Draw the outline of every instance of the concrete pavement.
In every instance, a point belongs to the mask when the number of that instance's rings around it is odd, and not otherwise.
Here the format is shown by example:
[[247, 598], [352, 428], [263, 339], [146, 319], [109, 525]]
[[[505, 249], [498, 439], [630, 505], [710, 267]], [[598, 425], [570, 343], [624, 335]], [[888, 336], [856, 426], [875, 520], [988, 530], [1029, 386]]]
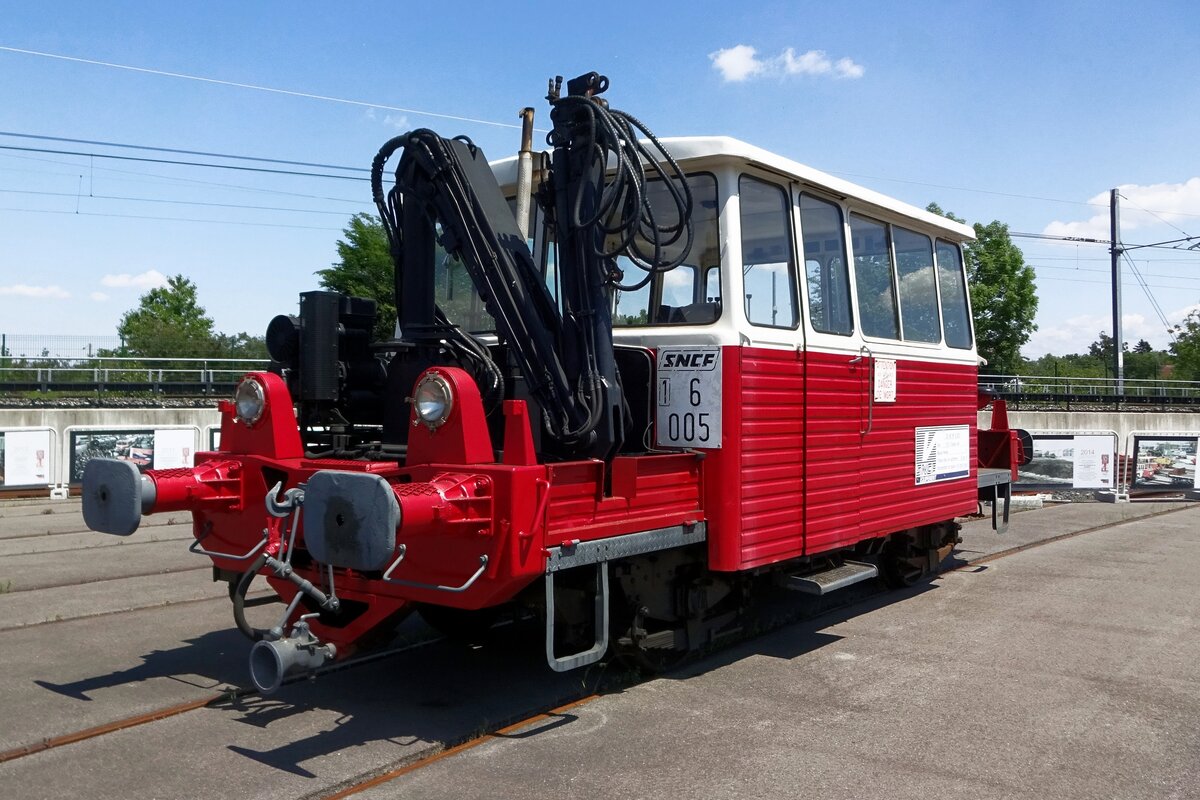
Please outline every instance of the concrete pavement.
[[[639, 685], [572, 710], [561, 719], [498, 737], [373, 789], [364, 798], [477, 798], [507, 796], [570, 798], [994, 798], [1200, 798], [1200, 653], [1200, 509], [1190, 509], [1087, 534], [944, 575], [931, 584], [785, 628], [730, 650], [677, 675]], [[1050, 518], [1122, 516], [1120, 509], [1079, 506], [1020, 516], [1017, 525], [1033, 527]]]
[[[373, 797], [943, 797], [1195, 797], [1200, 744], [1190, 727], [1198, 708], [1195, 574], [1200, 566], [1200, 508], [1180, 504], [1066, 505], [1018, 515], [1003, 537], [990, 532], [987, 521], [970, 522], [953, 560], [978, 559], [999, 550], [1128, 519], [1127, 523], [957, 571], [913, 591], [883, 594], [728, 649], [681, 672], [600, 698], [534, 728], [494, 739], [372, 790]], [[247, 698], [0, 764], [0, 784], [17, 797], [317, 797], [337, 786], [433, 754], [441, 747], [543, 708], [596, 682], [603, 668], [556, 676], [544, 666], [538, 629], [517, 626], [480, 651], [421, 641], [429, 634], [415, 618], [401, 630], [414, 649], [282, 689], [270, 698]], [[65, 621], [0, 630], [7, 671], [0, 675], [0, 750], [244, 683], [247, 642], [232, 630], [223, 584], [211, 584], [207, 570], [130, 578], [155, 560], [136, 558], [83, 586], [54, 586], [0, 595], [0, 622], [52, 614]], [[62, 557], [75, 575], [98, 556], [83, 546], [39, 549], [38, 558]], [[136, 553], [97, 533], [98, 551]], [[185, 551], [185, 541], [152, 543]]]

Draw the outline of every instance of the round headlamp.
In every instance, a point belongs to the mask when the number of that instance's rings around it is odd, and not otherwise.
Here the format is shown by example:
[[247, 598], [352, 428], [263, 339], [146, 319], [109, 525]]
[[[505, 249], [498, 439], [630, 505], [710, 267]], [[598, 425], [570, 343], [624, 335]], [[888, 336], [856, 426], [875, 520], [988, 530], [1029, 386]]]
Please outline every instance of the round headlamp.
[[442, 375], [435, 373], [428, 373], [420, 379], [415, 388], [413, 400], [415, 411], [418, 421], [433, 429], [443, 425], [451, 414], [454, 403], [453, 390], [449, 383]]
[[252, 378], [246, 378], [237, 386], [234, 396], [235, 418], [248, 426], [252, 426], [262, 418], [265, 410], [265, 395], [263, 387], [258, 381]]

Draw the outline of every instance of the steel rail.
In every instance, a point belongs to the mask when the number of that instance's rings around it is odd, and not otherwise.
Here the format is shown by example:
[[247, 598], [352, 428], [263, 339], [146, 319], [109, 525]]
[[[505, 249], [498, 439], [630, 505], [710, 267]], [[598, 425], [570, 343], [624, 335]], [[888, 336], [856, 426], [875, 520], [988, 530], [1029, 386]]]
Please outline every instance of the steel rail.
[[1095, 526], [1081, 530], [1061, 534], [1048, 538], [1017, 545], [1010, 548], [981, 556], [973, 560], [968, 560], [963, 563], [938, 572], [937, 574], [946, 574], [960, 571], [1033, 549], [1065, 540], [1131, 523], [1195, 509], [1197, 506], [1185, 504], [1178, 507], [1171, 508], [1138, 517]]
[[[255, 689], [246, 687], [236, 687], [192, 700], [164, 706], [150, 711], [68, 733], [55, 736], [0, 752], [0, 764], [61, 747], [101, 737], [116, 732], [166, 719], [234, 700], [260, 695]], [[319, 669], [311, 674], [307, 673], [293, 676], [283, 681], [285, 685], [307, 680], [314, 674], [319, 676], [352, 668], [443, 641], [442, 636], [338, 662]]]
[[[89, 613], [82, 613], [74, 616], [0, 627], [0, 634], [12, 632], [25, 631], [36, 627], [66, 623], [82, 620], [87, 620], [141, 611], [174, 608], [182, 606], [217, 601], [229, 602], [228, 594], [224, 591], [210, 596], [167, 601], [140, 606]], [[248, 595], [251, 600], [269, 596], [270, 589]], [[39, 589], [32, 589], [27, 592], [41, 591]]]
[[0, 753], [0, 764], [52, 749], [99, 737], [104, 735], [179, 715], [208, 706], [227, 697], [229, 693], [216, 695], [163, 707], [152, 711], [66, 734], [46, 738], [34, 743], [14, 748]]
[[469, 750], [488, 741], [508, 735], [529, 726], [554, 717], [599, 698], [600, 694], [595, 693], [576, 698], [548, 710], [536, 713], [518, 721], [478, 735], [474, 735], [451, 746], [444, 746], [436, 752], [425, 756], [420, 756], [408, 763], [337, 790], [331, 794], [319, 795], [320, 800], [342, 800], [393, 780], [442, 760]]

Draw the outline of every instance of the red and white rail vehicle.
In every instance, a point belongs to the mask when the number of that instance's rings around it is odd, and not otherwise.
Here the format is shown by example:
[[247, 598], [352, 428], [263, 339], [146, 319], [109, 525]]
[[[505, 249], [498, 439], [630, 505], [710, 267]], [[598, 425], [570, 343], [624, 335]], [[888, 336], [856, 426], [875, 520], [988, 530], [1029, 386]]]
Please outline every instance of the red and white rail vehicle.
[[[878, 575], [896, 586], [931, 573], [958, 540], [955, 518], [973, 512], [984, 494], [1003, 508], [1023, 447], [998, 407], [990, 430], [977, 429], [977, 359], [961, 248], [972, 229], [736, 140], [722, 137], [637, 141], [640, 124], [598, 100], [608, 81], [589, 73], [552, 92], [552, 150], [488, 165], [474, 145], [419, 130], [389, 142], [376, 158], [373, 185], [396, 265], [397, 337], [375, 340], [376, 303], [331, 292], [304, 293], [299, 315], [278, 317], [267, 333], [274, 371], [248, 374], [222, 410], [220, 450], [198, 453], [193, 468], [140, 472], [126, 461], [91, 461], [84, 482], [84, 515], [95, 530], [128, 535], [144, 514], [190, 510], [198, 552], [212, 559], [215, 577], [229, 582], [238, 626], [254, 638], [250, 673], [269, 692], [290, 672], [314, 667], [381, 639], [412, 609], [451, 633], [486, 628], [499, 610], [516, 603], [545, 616], [547, 663], [558, 671], [593, 663], [614, 649], [660, 665], [738, 629], [744, 611], [764, 582], [821, 594]], [[273, 629], [253, 629], [245, 619], [246, 587], [262, 573], [287, 607]], [[383, 167], [394, 153], [402, 153], [393, 188], [383, 191]]]

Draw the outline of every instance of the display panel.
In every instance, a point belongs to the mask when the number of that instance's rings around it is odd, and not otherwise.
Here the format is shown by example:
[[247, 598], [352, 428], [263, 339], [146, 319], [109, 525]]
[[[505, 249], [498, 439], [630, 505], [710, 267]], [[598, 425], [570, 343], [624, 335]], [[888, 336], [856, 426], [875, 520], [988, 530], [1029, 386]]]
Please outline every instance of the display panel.
[[51, 432], [47, 429], [33, 431], [14, 431], [0, 432], [0, 487], [8, 488], [34, 486], [47, 486], [51, 481]]
[[1163, 492], [1177, 492], [1182, 490], [1198, 488], [1196, 480], [1196, 465], [1199, 438], [1194, 437], [1172, 436], [1164, 437], [1134, 436], [1134, 473], [1130, 488], [1134, 491]]
[[81, 484], [85, 466], [92, 458], [109, 458], [132, 462], [143, 472], [150, 468], [159, 469], [190, 467], [193, 463], [196, 442], [194, 429], [81, 430], [72, 431], [70, 441], [70, 483]]
[[1018, 468], [1017, 486], [1021, 488], [1070, 489], [1112, 489], [1116, 482], [1115, 436], [1104, 434], [1055, 435], [1035, 435], [1033, 437], [1033, 457], [1030, 462]]

